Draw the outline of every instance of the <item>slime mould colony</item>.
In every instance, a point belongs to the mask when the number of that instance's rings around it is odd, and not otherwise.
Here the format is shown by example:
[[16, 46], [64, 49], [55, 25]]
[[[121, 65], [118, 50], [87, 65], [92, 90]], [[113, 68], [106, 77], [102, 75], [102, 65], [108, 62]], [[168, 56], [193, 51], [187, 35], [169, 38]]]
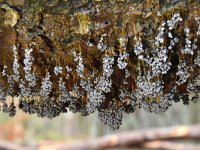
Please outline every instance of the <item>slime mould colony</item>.
[[[0, 102], [1, 110], [11, 116], [15, 115], [17, 107], [27, 113], [32, 114], [36, 113], [40, 117], [45, 117], [52, 118], [68, 111], [79, 112], [84, 116], [97, 111], [100, 122], [107, 125], [112, 129], [118, 129], [122, 122], [123, 112], [128, 113], [134, 112], [137, 107], [142, 108], [149, 112], [153, 112], [157, 113], [165, 111], [175, 102], [181, 101], [187, 105], [191, 101], [197, 101], [200, 89], [200, 0], [173, 0], [169, 1], [163, 0], [73, 0], [20, 0], [18, 1], [0, 0]], [[6, 96], [19, 97], [19, 99], [14, 99], [9, 103]]]

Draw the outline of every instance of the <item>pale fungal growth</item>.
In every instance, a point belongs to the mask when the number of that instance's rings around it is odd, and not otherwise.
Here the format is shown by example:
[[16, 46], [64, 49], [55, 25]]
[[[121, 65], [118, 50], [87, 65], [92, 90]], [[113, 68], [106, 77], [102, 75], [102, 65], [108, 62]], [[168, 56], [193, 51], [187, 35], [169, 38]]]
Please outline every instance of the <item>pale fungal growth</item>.
[[60, 92], [59, 99], [61, 102], [67, 102], [71, 100], [70, 95], [67, 89], [66, 90], [65, 82], [64, 82], [62, 77], [60, 77], [59, 80], [59, 88]]
[[110, 77], [111, 76], [113, 72], [113, 68], [112, 67], [114, 63], [114, 58], [109, 56], [110, 55], [106, 54], [105, 55], [103, 58], [103, 75], [107, 77]]
[[161, 81], [153, 82], [149, 81], [146, 77], [142, 76], [141, 77], [139, 76], [137, 80], [137, 85], [139, 90], [139, 94], [144, 96], [147, 97], [155, 97], [162, 94], [163, 90], [163, 82]]
[[138, 38], [133, 38], [136, 40], [136, 44], [134, 46], [134, 51], [136, 55], [139, 55], [143, 53], [144, 52], [143, 45], [141, 41], [141, 38], [137, 39]]
[[159, 27], [157, 37], [156, 35], [155, 42], [156, 47], [157, 46], [161, 45], [164, 41], [164, 35], [166, 22], [163, 22], [161, 25], [161, 27]]
[[71, 72], [72, 70], [73, 69], [68, 66], [64, 67], [66, 68], [67, 72]]
[[168, 58], [167, 54], [167, 50], [166, 48], [162, 48], [158, 54], [158, 57], [155, 57], [152, 63], [153, 64], [149, 64], [152, 66], [152, 77], [156, 76], [160, 74], [166, 74], [168, 70], [169, 72], [171, 64], [170, 62], [167, 62], [167, 58]]
[[31, 91], [30, 87], [26, 87], [25, 80], [24, 82], [21, 78], [19, 86], [21, 95], [25, 97], [29, 96], [30, 94], [31, 96]]
[[107, 77], [103, 76], [101, 77], [96, 79], [95, 82], [96, 83], [97, 83], [95, 87], [97, 89], [103, 92], [107, 93], [111, 91], [112, 83], [111, 79]]
[[33, 56], [32, 58], [31, 54], [33, 51], [32, 47], [31, 49], [25, 49], [25, 58], [23, 62], [24, 63], [24, 67], [23, 69], [25, 73], [25, 78], [27, 82], [28, 80], [28, 85], [29, 87], [33, 87], [36, 86], [36, 77], [34, 73], [32, 73], [32, 66]]
[[102, 110], [98, 113], [98, 117], [101, 123], [106, 125], [109, 126], [110, 129], [113, 130], [119, 129], [119, 128], [122, 123], [122, 116], [123, 118], [122, 110], [117, 109], [114, 108]]
[[55, 75], [58, 75], [62, 73], [63, 68], [60, 66], [56, 66], [55, 68], [54, 66], [54, 71]]
[[186, 35], [185, 42], [186, 42], [185, 46], [182, 50], [181, 52], [184, 53], [188, 53], [192, 55], [194, 54], [192, 47], [192, 43], [189, 37], [189, 35], [190, 29], [186, 27], [184, 30]]
[[40, 95], [45, 98], [49, 98], [48, 97], [50, 94], [52, 90], [52, 84], [51, 79], [50, 81], [51, 75], [50, 76], [49, 71], [44, 79], [43, 77], [42, 84], [41, 82], [42, 85], [41, 86]]
[[106, 48], [108, 48], [106, 44], [103, 43], [104, 37], [108, 36], [106, 35], [108, 34], [102, 34], [102, 35], [98, 44], [97, 47], [99, 50], [104, 51], [108, 49]]
[[7, 76], [7, 69], [8, 67], [4, 65], [2, 73], [2, 76]]
[[125, 69], [125, 78], [129, 78], [131, 75], [130, 71], [127, 69]]
[[173, 50], [171, 49], [179, 42], [179, 38], [176, 37], [170, 40], [170, 45], [168, 47], [169, 50]]
[[200, 66], [200, 52], [198, 50], [197, 57], [194, 61], [196, 66], [197, 65]]
[[[42, 10], [40, 11], [27, 12], [18, 18], [14, 28], [11, 26], [7, 27], [4, 21], [0, 25], [1, 48], [0, 52], [0, 106], [2, 106], [2, 111], [12, 116], [16, 113], [16, 105], [26, 113], [35, 114], [40, 117], [54, 118], [68, 111], [75, 113], [79, 112], [83, 117], [97, 111], [100, 122], [108, 126], [114, 130], [118, 129], [122, 123], [123, 113], [132, 113], [138, 108], [142, 108], [148, 112], [152, 112], [156, 113], [165, 112], [175, 102], [182, 102], [187, 106], [191, 101], [196, 102], [199, 96], [200, 88], [200, 36], [200, 22], [199, 11], [195, 0], [187, 3], [188, 7], [182, 7], [186, 2], [178, 3], [174, 4], [175, 6], [170, 5], [170, 9], [162, 9], [168, 2], [153, 1], [137, 2], [140, 5], [135, 5], [135, 1], [127, 1], [120, 1], [120, 3], [129, 5], [118, 5], [117, 1], [100, 1], [93, 3], [91, 0], [86, 7], [92, 6], [86, 14], [82, 6], [85, 1], [80, 1], [80, 9], [73, 9], [76, 3], [62, 9], [55, 15]], [[7, 96], [19, 97], [19, 101], [8, 105]], [[143, 9], [135, 9], [138, 6], [144, 6], [144, 8], [160, 8], [150, 12]], [[4, 16], [0, 15], [0, 20], [5, 20]], [[47, 8], [44, 1], [42, 8]], [[0, 6], [0, 13], [5, 10]], [[123, 15], [121, 10], [126, 10]], [[136, 11], [130, 11], [133, 7]], [[34, 17], [42, 15], [45, 17]], [[194, 93], [190, 97], [189, 93]], [[59, 9], [53, 9], [55, 12]]]
[[4, 90], [2, 86], [0, 84], [0, 101], [1, 101], [6, 99]]
[[168, 37], [172, 39], [173, 39], [173, 36], [171, 32], [168, 32]]
[[7, 90], [7, 94], [13, 96], [15, 96], [14, 91], [14, 85], [15, 83], [12, 76], [7, 76], [7, 81], [9, 85], [9, 89]]
[[199, 37], [200, 33], [200, 17], [196, 17], [195, 19], [198, 25], [197, 33], [196, 33]]
[[[191, 92], [197, 93], [195, 94], [198, 95], [199, 90], [198, 87], [199, 89], [200, 83], [200, 75], [199, 75], [198, 76], [197, 75], [191, 83], [190, 81], [188, 85], [187, 86], [188, 90]], [[198, 100], [198, 96], [197, 95], [197, 98]]]
[[183, 21], [183, 20], [179, 13], [175, 13], [171, 19], [169, 20], [167, 20], [167, 24], [169, 28], [169, 30], [173, 30], [174, 28], [177, 23]]
[[127, 61], [129, 55], [127, 54], [129, 53], [123, 52], [124, 53], [120, 54], [118, 60], [117, 59], [118, 64], [117, 64], [120, 70], [121, 69], [125, 69], [127, 65], [128, 65], [126, 61]]
[[74, 58], [75, 56], [74, 60], [75, 62], [79, 62], [78, 63], [76, 70], [78, 76], [82, 78], [83, 76], [84, 69], [83, 58], [82, 59], [81, 54], [80, 52], [77, 56], [76, 52], [74, 52]]
[[14, 75], [12, 76], [14, 81], [17, 81], [15, 82], [19, 81], [20, 75], [19, 70], [19, 66], [20, 68], [18, 61], [18, 55], [16, 46], [14, 44], [13, 49], [13, 58], [14, 56], [13, 69]]
[[95, 112], [102, 102], [105, 98], [104, 94], [103, 93], [96, 90], [93, 90], [89, 91], [89, 92], [87, 96], [88, 96], [87, 105], [86, 103], [86, 108], [89, 113], [91, 113]]
[[73, 72], [72, 71], [72, 68], [68, 66], [65, 67], [65, 68], [67, 72], [66, 77], [64, 78], [69, 79], [70, 75], [69, 77], [69, 73]]
[[178, 70], [176, 74], [177, 75], [179, 76], [179, 80], [177, 82], [178, 85], [186, 83], [189, 76], [190, 76], [189, 71], [192, 69], [188, 66], [187, 66], [186, 62], [182, 62], [184, 63], [180, 63], [178, 66]]

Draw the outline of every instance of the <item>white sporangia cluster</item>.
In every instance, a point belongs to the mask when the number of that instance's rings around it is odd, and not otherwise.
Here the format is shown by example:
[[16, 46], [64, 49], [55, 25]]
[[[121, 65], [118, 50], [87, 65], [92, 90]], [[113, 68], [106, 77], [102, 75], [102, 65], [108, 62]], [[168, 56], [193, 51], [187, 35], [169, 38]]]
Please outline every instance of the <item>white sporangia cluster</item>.
[[153, 64], [150, 64], [152, 68], [152, 77], [156, 76], [160, 74], [166, 74], [168, 70], [169, 72], [171, 64], [171, 63], [167, 61], [168, 56], [167, 55], [167, 49], [165, 48], [161, 48], [158, 54], [158, 57], [155, 57], [152, 63]]
[[88, 74], [88, 78], [92, 78], [95, 77], [95, 71], [93, 70], [94, 71], [90, 71]]
[[163, 112], [167, 111], [170, 106], [172, 105], [174, 94], [170, 93], [166, 93], [165, 95], [164, 93], [162, 97], [161, 95], [159, 102], [158, 103], [160, 111]]
[[87, 100], [86, 108], [89, 113], [92, 113], [96, 111], [98, 105], [99, 106], [105, 98], [105, 95], [100, 91], [93, 89], [95, 90], [90, 90], [88, 94], [87, 95], [88, 99]]
[[168, 47], [169, 51], [170, 50], [179, 42], [179, 38], [176, 37], [170, 40], [170, 45]]
[[126, 52], [123, 52], [123, 53], [119, 55], [117, 62], [119, 62], [117, 64], [120, 70], [121, 69], [125, 69], [128, 64], [127, 62], [126, 62], [129, 56], [130, 55]]
[[51, 75], [48, 73], [50, 72], [48, 72], [45, 78], [42, 79], [42, 81], [41, 85], [42, 83], [40, 91], [40, 96], [41, 96], [45, 98], [49, 98], [48, 97], [50, 94], [52, 90], [52, 84], [51, 79], [50, 81]]
[[54, 74], [57, 75], [61, 74], [63, 69], [61, 66], [57, 66], [55, 67], [54, 68]]
[[99, 106], [99, 105], [105, 97], [101, 91], [99, 90], [93, 89], [93, 87], [92, 89], [93, 85], [90, 81], [86, 80], [81, 79], [83, 80], [80, 81], [80, 85], [87, 93], [87, 100], [86, 109], [88, 113], [92, 113], [96, 111], [97, 106]]
[[183, 20], [179, 13], [175, 13], [171, 19], [169, 20], [167, 20], [167, 24], [169, 28], [169, 30], [173, 30], [175, 26], [178, 22], [183, 21]]
[[24, 82], [21, 78], [19, 86], [21, 93], [21, 94], [23, 97], [27, 97], [31, 95], [31, 91], [30, 87], [27, 87], [25, 81]]
[[157, 81], [153, 82], [148, 80], [147, 77], [143, 76], [138, 76], [137, 79], [137, 86], [139, 90], [139, 92], [138, 90], [139, 94], [147, 97], [149, 96], [156, 97], [157, 95], [161, 95], [163, 90], [164, 85], [163, 81]]
[[164, 22], [160, 25], [162, 26], [158, 28], [158, 33], [155, 39], [155, 45], [157, 46], [162, 45], [162, 44], [164, 41], [164, 35], [166, 22]]
[[65, 84], [62, 77], [60, 77], [59, 80], [59, 86], [60, 94], [59, 99], [61, 102], [65, 102], [69, 100], [70, 100], [69, 92], [67, 90], [65, 86]]
[[[153, 112], [157, 114], [161, 112], [164, 112], [168, 110], [168, 109], [172, 104], [174, 96], [174, 94], [170, 93], [166, 93], [159, 97], [160, 99], [157, 101], [150, 102], [146, 101], [143, 101], [142, 106], [145, 110], [149, 112]], [[172, 90], [174, 90], [173, 88]]]
[[134, 51], [136, 55], [140, 55], [141, 54], [144, 52], [143, 45], [141, 41], [141, 38], [137, 39], [135, 36], [134, 41], [135, 39], [136, 43], [134, 46]]
[[4, 65], [2, 73], [2, 76], [7, 76], [7, 68], [9, 68], [5, 65]]
[[198, 48], [197, 44], [198, 40], [195, 38], [192, 45], [192, 50], [194, 50]]
[[81, 79], [80, 84], [81, 87], [87, 92], [89, 92], [92, 88], [93, 84], [88, 80], [85, 80]]
[[127, 69], [125, 69], [125, 78], [129, 78], [131, 75], [130, 71]]
[[[146, 63], [150, 65], [152, 64], [154, 58], [150, 56], [147, 54], [146, 56], [142, 55], [139, 55], [139, 57], [137, 57]], [[154, 51], [154, 50], [153, 49], [153, 51]]]
[[184, 48], [182, 49], [181, 50], [182, 53], [186, 54], [190, 53], [189, 54], [193, 55], [194, 53], [192, 47], [192, 43], [189, 36], [190, 30], [190, 29], [186, 27], [184, 30], [186, 37], [185, 39], [186, 43]]
[[33, 72], [32, 74], [32, 64], [33, 56], [32, 58], [31, 54], [33, 51], [32, 47], [31, 49], [25, 49], [25, 58], [23, 62], [24, 64], [24, 69], [23, 67], [25, 74], [25, 78], [27, 82], [28, 80], [28, 84], [30, 87], [34, 87], [36, 84], [36, 76]]
[[115, 57], [111, 57], [107, 54], [106, 53], [103, 59], [103, 76], [99, 77], [98, 76], [94, 82], [96, 84], [95, 89], [97, 89], [106, 93], [110, 92], [112, 85], [112, 80], [110, 79], [110, 75], [111, 76], [113, 72], [114, 58]]
[[163, 61], [159, 58], [154, 58], [154, 60], [152, 64], [152, 77], [156, 76], [160, 74], [166, 74], [168, 70], [169, 72], [171, 64], [172, 63], [168, 62], [167, 63]]
[[197, 57], [194, 61], [195, 65], [196, 65], [200, 66], [200, 51], [197, 51]]
[[110, 77], [111, 76], [113, 72], [114, 58], [115, 57], [111, 57], [107, 54], [106, 53], [103, 59], [103, 75], [107, 77]]
[[122, 123], [122, 119], [123, 115], [122, 110], [118, 109], [120, 108], [114, 109], [116, 108], [110, 108], [112, 109], [107, 109], [103, 110], [98, 113], [98, 117], [100, 121], [100, 123], [105, 125], [110, 126], [108, 127], [112, 130], [116, 130], [119, 129], [119, 128]]
[[97, 89], [106, 93], [110, 92], [111, 90], [112, 84], [112, 80], [109, 78], [105, 76], [101, 76], [103, 77], [96, 78], [95, 82], [93, 83], [97, 83], [95, 87], [95, 89]]
[[59, 89], [61, 92], [61, 93], [65, 91], [66, 89], [64, 81], [63, 83], [63, 78], [61, 76], [59, 79]]
[[102, 34], [101, 38], [97, 46], [98, 49], [102, 51], [104, 51], [108, 48], [106, 44], [103, 43], [104, 37], [108, 36], [106, 35], [108, 34]]
[[77, 56], [76, 52], [73, 52], [74, 57], [74, 61], [77, 62], [78, 62], [78, 64], [76, 70], [78, 76], [82, 78], [83, 78], [84, 68], [83, 57], [82, 59], [81, 54], [80, 52]]
[[65, 67], [65, 68], [67, 72], [66, 79], [69, 79], [69, 73], [72, 72], [72, 68], [71, 68], [68, 66]]
[[[191, 83], [190, 81], [188, 85], [187, 83], [187, 88], [189, 91], [194, 93], [194, 92], [198, 94], [199, 93], [200, 81], [200, 75], [199, 75], [195, 77]], [[197, 87], [199, 88], [196, 88]]]
[[0, 101], [7, 99], [6, 98], [3, 86], [1, 84], [0, 86]]
[[198, 25], [198, 29], [196, 34], [199, 36], [200, 34], [200, 17], [196, 17], [195, 20], [196, 20]]
[[13, 58], [14, 56], [13, 69], [14, 75], [12, 75], [14, 81], [17, 81], [15, 82], [19, 81], [20, 76], [19, 69], [20, 66], [18, 62], [18, 55], [16, 46], [14, 44], [13, 49]]
[[13, 95], [14, 89], [14, 81], [12, 75], [11, 76], [7, 76], [7, 80], [9, 84], [9, 89], [8, 87], [7, 94], [13, 96], [15, 95]]
[[177, 75], [179, 76], [179, 80], [176, 82], [178, 85], [185, 84], [183, 83], [187, 82], [188, 77], [190, 76], [189, 71], [190, 70], [191, 70], [190, 66], [187, 65], [186, 62], [183, 62], [178, 65], [178, 70], [176, 74]]
[[171, 32], [168, 32], [168, 37], [172, 39], [173, 39], [173, 36]]
[[[175, 28], [175, 26], [178, 22], [183, 21], [183, 20], [180, 15], [181, 14], [178, 13], [174, 14], [172, 18], [169, 20], [167, 20], [167, 25], [169, 29], [168, 36], [171, 40], [170, 41], [170, 46], [169, 44], [168, 48], [170, 51], [174, 46], [175, 44], [179, 42], [179, 39], [176, 37], [174, 38], [171, 31]], [[166, 25], [165, 23], [164, 25]]]
[[73, 69], [68, 66], [64, 67], [66, 68], [67, 72], [71, 72], [72, 70]]

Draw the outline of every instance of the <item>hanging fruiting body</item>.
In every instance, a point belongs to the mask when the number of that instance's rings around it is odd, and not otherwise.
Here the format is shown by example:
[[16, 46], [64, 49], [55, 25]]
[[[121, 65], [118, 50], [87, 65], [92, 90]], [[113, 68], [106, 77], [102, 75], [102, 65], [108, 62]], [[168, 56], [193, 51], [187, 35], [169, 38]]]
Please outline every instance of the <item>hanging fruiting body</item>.
[[[130, 113], [134, 112], [137, 106], [141, 107], [148, 111], [157, 113], [165, 111], [175, 102], [183, 101], [184, 105], [197, 100], [200, 89], [200, 7], [198, 0], [189, 1], [187, 2], [182, 0], [167, 2], [146, 0], [140, 1], [129, 0], [119, 1], [83, 1], [79, 0], [75, 1], [71, 0], [67, 1], [41, 1], [26, 1], [22, 4], [8, 2], [8, 3], [0, 3], [0, 96], [1, 104], [4, 112], [8, 112], [12, 117], [15, 113], [15, 104], [25, 112], [31, 114], [35, 113], [40, 117], [44, 117], [53, 118], [68, 110], [74, 112], [79, 112], [84, 116], [97, 111], [101, 122], [108, 125], [113, 129], [118, 129], [121, 124], [122, 118], [122, 112]], [[6, 96], [19, 97], [19, 102], [13, 100], [11, 104], [7, 104]], [[193, 93], [193, 97], [189, 99], [189, 93]]]

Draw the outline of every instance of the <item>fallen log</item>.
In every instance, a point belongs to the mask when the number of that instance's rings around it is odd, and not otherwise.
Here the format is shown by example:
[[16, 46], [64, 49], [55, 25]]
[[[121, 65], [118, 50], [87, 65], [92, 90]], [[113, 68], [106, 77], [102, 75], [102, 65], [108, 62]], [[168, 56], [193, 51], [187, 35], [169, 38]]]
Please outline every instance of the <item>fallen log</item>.
[[60, 142], [58, 143], [53, 142], [43, 143], [37, 145], [33, 148], [34, 147], [28, 146], [24, 147], [16, 144], [4, 141], [0, 141], [0, 149], [7, 150], [27, 150], [31, 149], [38, 150], [47, 150], [45, 149], [52, 150], [101, 150], [111, 148], [145, 148], [151, 150], [198, 150], [200, 149], [200, 145], [194, 144], [189, 144], [177, 143], [170, 141], [173, 140], [200, 140], [200, 124], [195, 124], [197, 125], [185, 126], [178, 126], [163, 128], [155, 128], [135, 131], [129, 132], [120, 133], [106, 136], [96, 139], [86, 140], [73, 143], [64, 143]]
[[[62, 146], [57, 149], [61, 150], [72, 150], [70, 149], [77, 150], [86, 150], [90, 149], [94, 150], [112, 148], [119, 148], [140, 147], [148, 147], [152, 144], [148, 143], [148, 142], [164, 140], [175, 140], [186, 139], [199, 140], [200, 138], [200, 124], [196, 124], [198, 125], [186, 126], [177, 126], [165, 128], [161, 128], [149, 129], [142, 130], [130, 132], [126, 132], [117, 134], [110, 135], [96, 139], [92, 140], [86, 140], [71, 144], [62, 145]], [[165, 145], [169, 145], [171, 144], [165, 143]], [[162, 146], [162, 144], [159, 145]]]
[[10, 142], [4, 141], [0, 141], [0, 150], [25, 150], [25, 148], [21, 147], [21, 146]]
[[200, 145], [188, 144], [183, 144], [171, 142], [165, 141], [155, 141], [151, 142], [147, 142], [140, 146], [143, 147], [149, 150], [198, 150], [200, 149]]

